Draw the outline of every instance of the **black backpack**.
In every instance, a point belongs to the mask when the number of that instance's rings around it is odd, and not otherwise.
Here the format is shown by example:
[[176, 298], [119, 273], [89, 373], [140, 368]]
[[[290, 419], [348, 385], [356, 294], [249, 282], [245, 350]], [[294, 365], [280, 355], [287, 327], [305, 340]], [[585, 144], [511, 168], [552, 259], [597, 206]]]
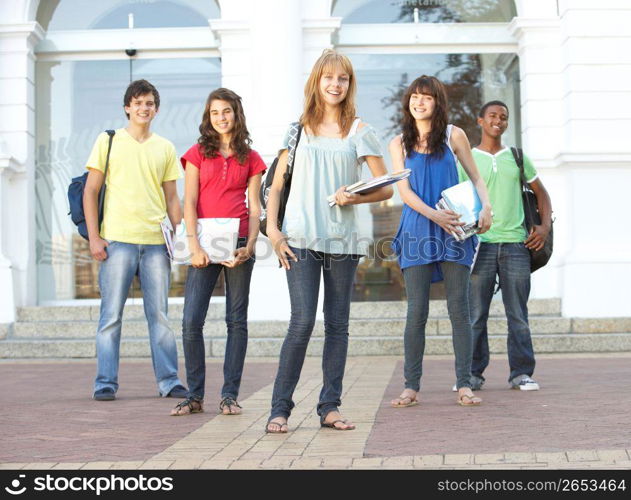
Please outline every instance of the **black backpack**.
[[[293, 122], [290, 126], [288, 146], [287, 168], [284, 177], [284, 182], [281, 194], [277, 219], [278, 225], [278, 229], [281, 231], [286, 207], [290, 192], [293, 171], [295, 160], [295, 152], [301, 136], [302, 126], [299, 122]], [[268, 171], [264, 181], [261, 186], [259, 195], [261, 207], [260, 226], [260, 231], [267, 237], [267, 206], [270, 189], [272, 184], [280, 155], [276, 157]]]
[[[519, 148], [512, 147], [511, 150], [520, 171], [520, 177], [522, 189], [522, 195], [524, 215], [524, 223], [527, 234], [530, 234], [530, 230], [532, 226], [541, 224], [541, 218], [538, 209], [536, 194], [529, 187], [524, 173], [523, 156], [523, 151]], [[546, 265], [550, 259], [553, 251], [553, 229], [552, 224], [542, 249], [535, 251], [530, 249], [531, 273]]]
[[[83, 206], [83, 197], [89, 171], [80, 176], [73, 178], [68, 188], [67, 192], [70, 210], [68, 215], [70, 215], [73, 223], [75, 224], [80, 235], [87, 240], [89, 239]], [[99, 229], [103, 218], [103, 212], [104, 200], [106, 188], [105, 181], [108, 169], [109, 159], [113, 138], [115, 134], [115, 130], [106, 130], [109, 140], [104, 173], [104, 182], [99, 193], [98, 205], [99, 223]]]

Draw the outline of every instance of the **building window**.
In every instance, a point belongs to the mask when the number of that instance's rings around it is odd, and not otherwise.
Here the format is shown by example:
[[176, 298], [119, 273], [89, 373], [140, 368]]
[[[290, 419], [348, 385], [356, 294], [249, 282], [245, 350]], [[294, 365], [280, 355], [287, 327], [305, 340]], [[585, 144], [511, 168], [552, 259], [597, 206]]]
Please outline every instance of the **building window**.
[[[476, 120], [480, 107], [487, 101], [497, 99], [505, 101], [511, 110], [509, 128], [504, 137], [506, 144], [520, 144], [519, 60], [514, 50], [505, 51], [512, 41], [507, 24], [516, 14], [513, 0], [446, 0], [388, 1], [339, 0], [333, 5], [332, 15], [342, 17], [342, 26], [336, 38], [336, 46], [351, 58], [356, 71], [358, 86], [357, 104], [359, 116], [376, 128], [381, 140], [387, 167], [392, 168], [387, 148], [390, 139], [399, 133], [400, 100], [404, 90], [414, 79], [424, 74], [435, 76], [445, 83], [448, 91], [450, 122], [464, 129], [473, 147], [480, 142], [480, 134]], [[390, 243], [397, 230], [403, 204], [395, 188], [395, 197], [382, 203], [358, 206], [361, 236], [374, 240], [371, 255], [363, 259], [357, 271], [353, 300], [400, 300], [405, 298], [404, 282], [396, 258], [391, 252]], [[445, 298], [442, 284], [432, 285], [431, 298]], [[447, 45], [458, 48], [457, 52], [442, 52]], [[369, 170], [364, 168], [364, 178], [371, 176]], [[494, 42], [497, 52], [488, 49]], [[450, 23], [441, 28], [434, 23]], [[373, 23], [381, 23], [377, 30]]]
[[336, 0], [331, 14], [336, 17], [342, 17], [345, 24], [402, 23], [418, 22], [423, 23], [467, 23], [510, 22], [516, 14], [514, 0], [347, 0]]
[[[58, 55], [45, 44], [60, 32], [48, 31], [36, 64], [36, 196], [38, 299], [40, 303], [55, 301], [98, 297], [98, 264], [92, 260], [87, 242], [79, 236], [68, 215], [67, 187], [71, 179], [85, 172], [85, 164], [95, 140], [100, 132], [126, 126], [123, 105], [124, 92], [132, 77], [130, 62], [124, 50], [110, 51], [104, 60], [103, 51], [108, 49], [109, 39], [115, 44], [119, 33], [118, 20], [126, 20], [130, 8], [136, 9], [135, 30], [142, 13], [149, 9], [153, 17], [147, 16], [145, 27], [154, 26], [158, 19], [173, 14], [170, 21], [185, 44], [187, 30], [210, 30], [206, 16], [219, 17], [219, 12], [209, 8], [203, 15], [194, 6], [214, 6], [214, 2], [116, 1], [110, 0], [96, 3], [86, 8], [86, 2], [67, 0], [59, 3], [58, 8], [49, 19], [52, 27], [94, 28], [80, 33], [85, 46], [97, 45], [97, 50], [72, 54], [62, 50]], [[221, 64], [219, 58], [204, 56], [208, 51], [183, 49], [172, 55], [152, 57], [151, 47], [144, 49], [144, 56], [133, 60], [133, 79], [145, 78], [155, 85], [161, 95], [161, 108], [152, 125], [152, 130], [173, 142], [180, 156], [198, 139], [198, 129], [208, 92], [221, 85]], [[173, 266], [170, 296], [182, 296], [187, 266]], [[76, 20], [66, 19], [67, 8], [77, 8]], [[130, 291], [130, 296], [140, 297], [138, 285]], [[178, 192], [183, 196], [183, 181], [178, 181]], [[163, 36], [174, 38], [168, 28]], [[216, 289], [217, 294], [223, 294], [223, 286]]]
[[53, 31], [64, 30], [113, 29], [129, 28], [129, 14], [133, 15], [134, 28], [155, 28], [208, 26], [208, 19], [220, 18], [220, 12], [215, 0], [101, 0], [97, 2], [87, 2], [83, 0], [62, 0], [61, 2], [47, 1], [41, 2], [38, 12], [38, 21], [47, 30]]

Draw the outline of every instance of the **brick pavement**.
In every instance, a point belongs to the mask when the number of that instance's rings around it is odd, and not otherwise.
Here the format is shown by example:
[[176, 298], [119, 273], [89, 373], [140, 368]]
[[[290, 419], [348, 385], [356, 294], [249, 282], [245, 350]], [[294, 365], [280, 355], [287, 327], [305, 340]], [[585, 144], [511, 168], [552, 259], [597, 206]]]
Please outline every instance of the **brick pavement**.
[[[320, 358], [308, 358], [296, 394], [296, 407], [290, 420], [290, 433], [283, 435], [266, 435], [263, 431], [268, 412], [276, 360], [247, 360], [242, 399], [244, 414], [234, 418], [209, 413], [176, 418], [166, 415], [175, 401], [148, 396], [154, 388], [149, 362], [122, 363], [121, 375], [125, 371], [119, 401], [111, 403], [91, 403], [86, 385], [94, 373], [94, 362], [43, 363], [39, 362], [0, 362], [0, 375], [16, 393], [0, 395], [4, 437], [0, 451], [0, 468], [11, 469], [328, 469], [403, 469], [422, 468], [445, 469], [539, 468], [631, 468], [631, 443], [628, 423], [631, 395], [620, 390], [619, 384], [631, 370], [631, 355], [539, 356], [537, 375], [544, 389], [536, 393], [522, 393], [505, 389], [505, 362], [496, 359], [490, 369], [488, 384], [482, 392], [485, 404], [478, 408], [459, 408], [450, 387], [453, 382], [453, 361], [450, 357], [426, 359], [422, 405], [398, 410], [389, 408], [389, 400], [397, 395], [402, 383], [400, 358], [393, 357], [360, 357], [348, 359], [342, 412], [357, 424], [357, 431], [341, 432], [320, 428], [315, 409], [321, 384]], [[28, 394], [26, 411], [14, 412], [15, 395]], [[210, 380], [219, 380], [220, 363], [209, 362]], [[533, 429], [524, 435], [515, 432], [517, 422]], [[458, 432], [459, 428], [478, 429], [477, 438]], [[117, 447], [97, 446], [117, 439]], [[530, 404], [521, 404], [526, 396]]]

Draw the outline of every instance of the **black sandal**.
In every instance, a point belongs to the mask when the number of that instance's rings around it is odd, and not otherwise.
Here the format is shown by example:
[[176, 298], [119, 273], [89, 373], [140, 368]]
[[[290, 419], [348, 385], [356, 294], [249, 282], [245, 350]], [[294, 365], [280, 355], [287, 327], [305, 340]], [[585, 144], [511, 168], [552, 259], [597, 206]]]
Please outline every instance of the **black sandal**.
[[[184, 400], [179, 403], [175, 406], [171, 412], [171, 416], [181, 416], [204, 412], [203, 411], [203, 399], [191, 397]], [[189, 411], [187, 412], [181, 412], [186, 406]]]
[[[237, 415], [241, 413], [233, 413], [230, 409], [230, 407], [235, 406], [241, 409], [242, 408], [238, 403], [236, 400], [231, 397], [224, 397], [221, 401], [219, 407], [221, 414], [226, 415]], [[224, 413], [223, 410], [226, 407], [228, 407], [230, 411], [229, 413]]]

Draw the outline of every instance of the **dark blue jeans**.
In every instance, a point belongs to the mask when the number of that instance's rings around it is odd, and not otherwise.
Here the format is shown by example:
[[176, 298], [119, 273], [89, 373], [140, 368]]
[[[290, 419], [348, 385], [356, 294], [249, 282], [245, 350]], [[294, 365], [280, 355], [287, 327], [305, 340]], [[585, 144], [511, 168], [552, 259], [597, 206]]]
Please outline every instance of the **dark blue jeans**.
[[[223, 270], [226, 283], [226, 311], [227, 339], [224, 362], [224, 383], [221, 394], [221, 398], [228, 397], [237, 399], [242, 375], [248, 340], [247, 317], [251, 276], [255, 260], [252, 258], [235, 268], [228, 268], [219, 264], [211, 264], [204, 268], [189, 267], [185, 288], [185, 299], [183, 317], [183, 343], [189, 397], [204, 399], [205, 385], [205, 348], [203, 336], [203, 329], [213, 289], [220, 274]], [[240, 238], [238, 247], [244, 246], [246, 240]]]
[[[405, 388], [419, 392], [422, 373], [422, 366], [425, 344], [425, 329], [429, 311], [429, 298], [431, 281], [434, 264], [413, 266], [403, 269], [408, 303], [406, 324], [404, 335], [404, 366]], [[457, 388], [471, 387], [470, 377], [472, 350], [472, 340], [468, 298], [469, 280], [470, 271], [468, 267], [454, 262], [441, 262], [440, 266], [444, 277], [447, 300], [448, 312], [452, 327], [452, 339], [455, 356], [455, 368], [457, 380]]]
[[520, 375], [532, 376], [535, 368], [535, 360], [528, 320], [527, 304], [530, 291], [530, 255], [523, 243], [481, 243], [471, 279], [471, 307], [474, 350], [472, 366], [472, 374], [481, 378], [490, 360], [489, 351], [487, 322], [496, 279], [498, 275], [507, 319], [508, 329], [507, 346], [510, 370], [509, 381]]
[[322, 361], [323, 383], [317, 408], [318, 415], [323, 420], [330, 411], [335, 411], [341, 404], [342, 385], [348, 348], [350, 304], [354, 277], [360, 256], [354, 255], [336, 255], [304, 249], [291, 248], [297, 257], [299, 262], [290, 261], [291, 268], [286, 272], [291, 305], [291, 316], [287, 334], [281, 349], [279, 364], [273, 391], [271, 417], [289, 417], [294, 405], [292, 397], [300, 376], [307, 348], [315, 322], [321, 274], [324, 278], [324, 315], [325, 337]]

